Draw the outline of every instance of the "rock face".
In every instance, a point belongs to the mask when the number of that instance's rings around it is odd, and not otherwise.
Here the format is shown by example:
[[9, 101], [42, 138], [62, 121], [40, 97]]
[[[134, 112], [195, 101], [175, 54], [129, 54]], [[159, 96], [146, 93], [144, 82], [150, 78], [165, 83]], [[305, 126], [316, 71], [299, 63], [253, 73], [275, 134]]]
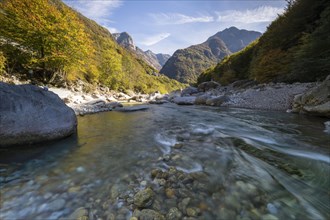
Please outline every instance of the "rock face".
[[77, 121], [74, 111], [65, 105], [63, 101], [55, 94], [33, 85], [12, 85], [0, 82], [0, 98], [1, 102], [0, 107], [0, 146], [30, 144], [40, 142], [53, 140], [65, 137], [71, 135], [76, 131]]
[[170, 55], [166, 54], [156, 54], [149, 50], [145, 51], [144, 51], [135, 45], [133, 40], [131, 36], [126, 32], [121, 32], [123, 33], [116, 33], [112, 34], [113, 36], [117, 42], [119, 44], [125, 48], [136, 54], [138, 57], [142, 59], [157, 70], [160, 70], [162, 67], [170, 57]]
[[173, 55], [166, 63], [159, 72], [169, 77], [185, 83], [194, 83], [197, 79], [200, 74], [208, 68], [218, 63], [222, 59], [226, 56], [238, 51], [242, 49], [250, 43], [261, 35], [261, 33], [253, 31], [242, 30], [232, 27], [219, 32], [207, 39], [204, 43], [196, 45], [191, 46], [185, 49], [177, 50]]
[[293, 112], [301, 113], [305, 113], [313, 115], [322, 116], [330, 118], [330, 74], [321, 84], [313, 88], [302, 94], [295, 96], [293, 104]]

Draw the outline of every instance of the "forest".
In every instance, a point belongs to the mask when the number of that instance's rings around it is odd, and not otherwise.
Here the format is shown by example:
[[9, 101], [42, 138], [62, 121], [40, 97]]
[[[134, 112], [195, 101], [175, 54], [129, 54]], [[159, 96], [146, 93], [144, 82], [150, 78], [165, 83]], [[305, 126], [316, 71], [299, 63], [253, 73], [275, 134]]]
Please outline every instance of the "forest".
[[117, 44], [112, 37], [110, 32], [93, 21], [85, 17], [58, 0], [5, 0], [0, 2], [0, 70], [9, 74], [26, 74], [30, 73], [29, 77], [33, 77], [44, 83], [56, 84], [57, 78], [68, 82], [80, 79], [92, 84], [99, 83], [118, 91], [132, 90], [145, 93], [153, 92], [157, 90], [164, 93], [179, 88], [181, 84], [164, 76], [159, 76], [156, 70]]
[[201, 74], [198, 80], [199, 83], [212, 80], [217, 81], [223, 84], [228, 84], [240, 79], [251, 79], [260, 82], [285, 82], [289, 83], [298, 82], [308, 82], [322, 80], [329, 74], [330, 66], [330, 38], [329, 34], [330, 26], [330, 2], [326, 0], [297, 0], [295, 1], [288, 1], [286, 11], [268, 26], [267, 31], [258, 39], [243, 50], [229, 56], [224, 59], [215, 66], [210, 68]]

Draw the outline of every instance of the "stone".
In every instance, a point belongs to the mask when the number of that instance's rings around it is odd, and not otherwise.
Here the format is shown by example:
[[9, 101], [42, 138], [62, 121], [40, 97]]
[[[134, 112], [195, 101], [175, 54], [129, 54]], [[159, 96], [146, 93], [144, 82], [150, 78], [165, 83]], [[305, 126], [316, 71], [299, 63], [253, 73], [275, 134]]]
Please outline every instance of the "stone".
[[181, 95], [182, 97], [185, 96], [191, 96], [189, 95], [195, 94], [199, 92], [197, 88], [190, 86], [186, 88], [181, 91]]
[[68, 217], [68, 219], [75, 220], [86, 220], [90, 219], [88, 217], [88, 210], [83, 207], [81, 207], [77, 209]]
[[34, 85], [12, 85], [0, 82], [0, 98], [1, 102], [0, 109], [0, 146], [21, 145], [25, 145], [54, 140], [69, 136], [76, 132], [77, 124], [77, 120], [74, 111], [65, 104], [57, 95], [50, 91], [47, 91]]
[[167, 188], [166, 190], [165, 188], [165, 193], [167, 197], [167, 198], [171, 198], [175, 197], [175, 190], [171, 188]]
[[182, 214], [179, 210], [178, 208], [174, 207], [172, 209], [171, 207], [168, 213], [167, 212], [166, 219], [169, 220], [180, 220], [182, 218]]
[[145, 111], [149, 109], [149, 107], [148, 106], [140, 105], [139, 106], [127, 107], [117, 108], [114, 110], [118, 111], [123, 112], [130, 112], [141, 111]]
[[135, 205], [140, 208], [145, 208], [151, 206], [153, 201], [154, 193], [150, 188], [145, 188], [147, 189], [142, 190], [135, 194], [134, 199], [134, 205]]
[[208, 91], [212, 89], [215, 89], [221, 86], [220, 84], [214, 81], [207, 81], [209, 82], [204, 82], [198, 85], [198, 91], [200, 92], [204, 92]]
[[199, 215], [200, 213], [200, 209], [198, 208], [192, 207], [194, 208], [187, 208], [186, 212], [188, 216], [193, 217], [195, 217]]
[[304, 93], [296, 96], [294, 98], [292, 106], [292, 112], [298, 113], [302, 113], [319, 116], [326, 117], [330, 118], [330, 75], [320, 84], [310, 89]]
[[49, 209], [53, 211], [56, 211], [62, 209], [65, 205], [65, 200], [63, 199], [57, 199], [49, 203]]
[[176, 97], [171, 101], [179, 105], [193, 105], [195, 103], [196, 97], [192, 97], [194, 96], [190, 97]]
[[124, 107], [123, 106], [120, 102], [109, 102], [111, 103], [107, 103], [104, 105], [108, 108], [112, 108], [112, 109]]
[[202, 94], [204, 95], [197, 96], [195, 100], [195, 104], [198, 105], [205, 105], [207, 100], [211, 98], [211, 96], [207, 94]]
[[220, 106], [225, 102], [229, 101], [229, 97], [227, 96], [217, 96], [219, 97], [215, 97], [207, 99], [205, 104], [211, 106]]
[[151, 100], [150, 102], [149, 100], [149, 104], [164, 104], [169, 102], [166, 100]]
[[160, 213], [156, 211], [149, 209], [144, 209], [140, 211], [137, 212], [135, 211], [134, 210], [133, 217], [137, 217], [140, 220], [165, 220], [165, 217]]

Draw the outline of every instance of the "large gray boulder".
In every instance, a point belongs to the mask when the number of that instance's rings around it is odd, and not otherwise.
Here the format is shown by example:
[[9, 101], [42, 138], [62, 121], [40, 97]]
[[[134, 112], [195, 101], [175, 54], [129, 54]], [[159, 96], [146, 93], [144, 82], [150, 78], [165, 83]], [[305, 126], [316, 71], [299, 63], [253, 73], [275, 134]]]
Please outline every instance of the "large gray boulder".
[[190, 96], [185, 96], [187, 97], [176, 97], [171, 101], [177, 104], [178, 105], [193, 105], [195, 103], [196, 97], [192, 96], [188, 97]]
[[76, 116], [73, 110], [65, 105], [63, 101], [54, 93], [33, 85], [12, 85], [0, 82], [0, 146], [31, 144], [41, 142], [53, 140], [68, 136], [76, 132], [77, 122]]
[[321, 84], [313, 88], [302, 94], [298, 95], [294, 98], [292, 109], [293, 112], [310, 114], [313, 115], [321, 116], [330, 118], [330, 74]]

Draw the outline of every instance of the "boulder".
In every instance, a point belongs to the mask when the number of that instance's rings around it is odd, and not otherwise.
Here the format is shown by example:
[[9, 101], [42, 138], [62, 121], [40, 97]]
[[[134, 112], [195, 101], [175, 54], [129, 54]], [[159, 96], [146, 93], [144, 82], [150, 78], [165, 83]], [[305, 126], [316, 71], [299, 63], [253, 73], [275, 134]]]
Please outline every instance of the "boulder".
[[199, 92], [197, 88], [190, 86], [186, 88], [181, 91], [181, 96], [189, 96], [193, 94], [195, 94]]
[[1, 139], [0, 146], [31, 144], [41, 142], [53, 140], [66, 137], [76, 132], [77, 122], [76, 116], [73, 110], [65, 105], [65, 104], [56, 94], [33, 85], [11, 85], [0, 82], [0, 141]]
[[207, 94], [202, 94], [204, 95], [197, 96], [195, 100], [195, 104], [198, 105], [205, 105], [207, 100], [211, 98], [211, 96]]
[[172, 101], [177, 104], [180, 105], [193, 105], [195, 103], [196, 97], [190, 96], [192, 97], [188, 97], [188, 96], [186, 97], [175, 97]]
[[210, 90], [213, 89], [217, 88], [221, 86], [220, 84], [214, 81], [207, 81], [209, 82], [204, 82], [198, 85], [198, 91], [201, 92], [205, 92]]
[[314, 115], [326, 117], [330, 118], [330, 75], [320, 84], [312, 88], [306, 92], [302, 94], [295, 96], [292, 107], [292, 112], [300, 113], [304, 113]]
[[144, 111], [148, 110], [149, 108], [148, 106], [142, 105], [138, 105], [136, 106], [128, 107], [116, 108], [114, 109], [115, 111], [126, 112]]
[[219, 97], [215, 97], [207, 99], [205, 104], [207, 105], [214, 106], [220, 106], [225, 102], [229, 101], [229, 100], [228, 96], [217, 96]]

